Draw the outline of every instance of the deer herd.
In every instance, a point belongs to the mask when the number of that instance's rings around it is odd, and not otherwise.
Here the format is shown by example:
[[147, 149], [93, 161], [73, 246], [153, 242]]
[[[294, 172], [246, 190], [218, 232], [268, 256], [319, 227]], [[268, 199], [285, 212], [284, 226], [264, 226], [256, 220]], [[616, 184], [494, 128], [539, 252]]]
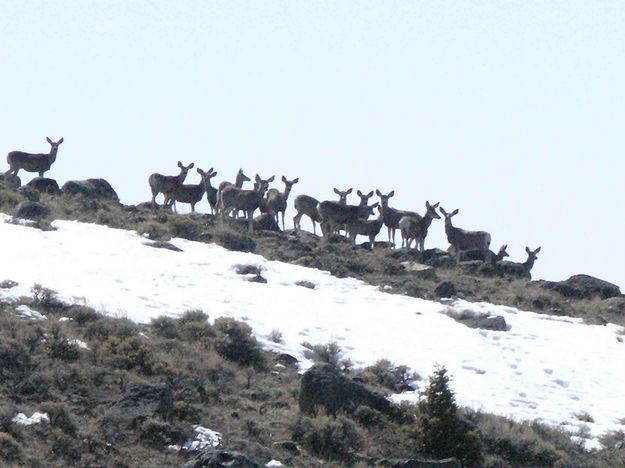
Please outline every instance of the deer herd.
[[[485, 263], [498, 263], [505, 269], [524, 269], [528, 274], [537, 258], [540, 247], [532, 251], [526, 246], [527, 260], [523, 263], [505, 262], [507, 245], [502, 246], [496, 255], [490, 251], [491, 236], [488, 232], [465, 230], [452, 225], [452, 217], [458, 214], [459, 210], [448, 212], [437, 203], [431, 204], [426, 200], [424, 214], [392, 208], [388, 200], [395, 195], [394, 191], [384, 194], [376, 189], [375, 194], [380, 201], [368, 204], [375, 192], [364, 193], [357, 191], [360, 202], [355, 205], [347, 204], [347, 198], [352, 192], [352, 188], [343, 191], [333, 188], [339, 199], [334, 201], [320, 201], [311, 196], [302, 194], [294, 198], [293, 205], [297, 213], [293, 219], [295, 232], [301, 231], [301, 218], [305, 215], [311, 219], [314, 235], [319, 222], [323, 238], [328, 239], [342, 230], [354, 245], [358, 234], [367, 237], [372, 249], [382, 226], [386, 226], [388, 234], [388, 245], [395, 246], [396, 230], [400, 231], [403, 248], [411, 248], [413, 240], [417, 249], [423, 254], [425, 239], [432, 221], [441, 218], [436, 209], [444, 216], [445, 233], [459, 263], [462, 253], [470, 259], [472, 254]], [[199, 184], [183, 184], [189, 171], [194, 167], [194, 162], [186, 166], [179, 160], [178, 165], [180, 172], [176, 175], [151, 174], [148, 179], [151, 191], [153, 208], [157, 208], [156, 196], [163, 194], [163, 208], [176, 210], [176, 202], [190, 204], [191, 211], [195, 213], [195, 205], [202, 200], [205, 194], [212, 214], [217, 215], [221, 224], [228, 214], [238, 218], [242, 212], [247, 222], [249, 232], [253, 232], [253, 215], [256, 210], [274, 216], [275, 223], [285, 229], [284, 218], [288, 199], [293, 185], [299, 182], [298, 178], [290, 180], [283, 176], [284, 191], [269, 187], [275, 176], [264, 179], [256, 174], [252, 190], [243, 188], [243, 183], [252, 181], [240, 168], [234, 182], [224, 181], [214, 188], [210, 180], [218, 174], [211, 168], [207, 171], [196, 169], [201, 179]], [[55, 161], [62, 138], [56, 143], [46, 138], [51, 147], [49, 154], [35, 154], [18, 151], [8, 152], [7, 159], [10, 168], [4, 173], [4, 177], [17, 176], [20, 169], [37, 173], [41, 178]], [[374, 213], [377, 208], [378, 218], [369, 219]]]

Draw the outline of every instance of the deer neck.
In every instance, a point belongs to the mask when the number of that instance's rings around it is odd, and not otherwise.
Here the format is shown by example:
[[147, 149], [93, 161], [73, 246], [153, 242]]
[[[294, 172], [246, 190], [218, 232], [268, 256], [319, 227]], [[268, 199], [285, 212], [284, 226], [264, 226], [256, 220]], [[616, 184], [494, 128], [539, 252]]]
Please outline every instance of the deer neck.
[[242, 186], [244, 182], [244, 179], [242, 175], [238, 174], [237, 175], [235, 182], [235, 186], [240, 189]]
[[184, 181], [186, 177], [186, 171], [183, 169], [181, 169], [180, 173], [177, 177], [176, 180], [178, 184], [182, 184]]
[[288, 198], [292, 187], [290, 186], [286, 186], [284, 191], [281, 197], [283, 200], [287, 200]]
[[534, 264], [535, 260], [535, 259], [531, 257], [527, 257], [529, 258], [523, 263], [523, 266], [529, 271], [531, 270]]
[[422, 219], [425, 229], [428, 229], [432, 222], [434, 218], [433, 217], [430, 213], [426, 212]]
[[53, 146], [55, 147], [52, 147], [48, 155], [47, 154], [48, 158], [47, 159], [49, 160], [50, 164], [54, 163], [57, 157], [58, 146]]

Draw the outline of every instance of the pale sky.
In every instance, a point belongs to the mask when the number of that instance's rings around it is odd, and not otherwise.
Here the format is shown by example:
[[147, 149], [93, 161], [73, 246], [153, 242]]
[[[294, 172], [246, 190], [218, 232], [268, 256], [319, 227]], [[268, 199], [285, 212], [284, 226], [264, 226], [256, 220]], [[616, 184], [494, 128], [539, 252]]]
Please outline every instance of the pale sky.
[[[323, 199], [335, 199], [331, 188], [396, 191], [391, 206], [423, 212], [425, 201], [438, 202], [447, 210], [460, 209], [454, 225], [491, 232], [494, 250], [506, 242], [512, 260], [524, 261], [524, 247], [543, 246], [532, 276], [556, 281], [583, 272], [619, 284], [625, 291], [624, 193], [625, 155], [625, 4], [620, 1], [351, 1], [82, 1], [13, 1], [0, 4], [0, 151], [48, 152], [45, 137], [66, 139], [48, 176], [60, 181], [104, 176], [114, 187], [125, 204], [149, 200], [148, 177], [151, 172], [176, 174], [178, 160], [219, 171], [215, 181], [232, 180], [240, 166], [249, 175], [299, 177], [291, 196], [304, 193]], [[434, 220], [425, 247], [447, 248], [442, 221]], [[186, 181], [195, 184], [200, 177], [194, 171]], [[23, 182], [33, 177], [21, 171]], [[205, 201], [198, 210], [209, 211]], [[377, 240], [387, 240], [384, 230]]]

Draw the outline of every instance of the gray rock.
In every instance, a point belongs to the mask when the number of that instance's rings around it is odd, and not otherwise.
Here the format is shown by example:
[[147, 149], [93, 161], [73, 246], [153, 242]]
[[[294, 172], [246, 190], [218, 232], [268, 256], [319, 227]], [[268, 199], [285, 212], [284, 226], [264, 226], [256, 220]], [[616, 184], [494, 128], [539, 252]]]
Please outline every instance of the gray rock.
[[33, 220], [37, 220], [45, 217], [50, 214], [50, 209], [45, 205], [39, 202], [31, 201], [25, 201], [18, 204], [15, 209], [13, 215], [18, 218], [21, 218]]
[[483, 329], [497, 331], [507, 331], [509, 328], [504, 318], [500, 316], [489, 316], [485, 317], [478, 317], [461, 319], [457, 321], [471, 328]]
[[132, 420], [140, 419], [157, 415], [166, 418], [170, 415], [173, 410], [174, 401], [173, 394], [169, 385], [165, 384], [150, 385], [150, 384], [133, 385], [129, 390], [121, 399], [114, 403], [113, 407], [119, 409], [121, 414], [125, 417]]
[[50, 178], [42, 177], [37, 177], [25, 184], [41, 193], [46, 193], [55, 195], [60, 193], [60, 189], [58, 184], [56, 180]]
[[387, 465], [394, 468], [462, 468], [462, 463], [456, 458], [449, 458], [438, 460], [434, 460], [422, 458], [412, 458], [410, 459], [393, 462]]
[[253, 221], [253, 229], [256, 231], [273, 231], [280, 232], [281, 230], [278, 225], [275, 221], [274, 215], [267, 213], [257, 216]]
[[262, 466], [246, 455], [238, 452], [232, 452], [212, 449], [208, 449], [200, 453], [195, 459], [188, 462], [183, 466], [186, 468], [254, 468]]
[[439, 283], [436, 287], [434, 291], [435, 295], [440, 298], [449, 298], [455, 296], [457, 292], [455, 285], [450, 281], [446, 280]]
[[618, 286], [603, 280], [584, 274], [575, 275], [564, 281], [558, 282], [554, 282], [546, 281], [540, 284], [549, 289], [554, 290], [566, 297], [581, 299], [588, 299], [594, 296], [598, 296], [604, 299], [621, 296], [620, 290]]
[[392, 403], [382, 396], [370, 390], [363, 385], [349, 379], [333, 366], [329, 364], [316, 364], [303, 374], [301, 382], [299, 397], [299, 410], [304, 414], [313, 416], [317, 414], [318, 408], [323, 407], [328, 412], [333, 415], [340, 411], [352, 412], [359, 406], [368, 406], [395, 419], [400, 417], [400, 412]]
[[61, 189], [61, 193], [65, 195], [82, 195], [89, 198], [100, 198], [109, 199], [118, 202], [119, 198], [117, 194], [110, 184], [104, 179], [93, 178], [79, 181], [69, 181], [65, 183]]

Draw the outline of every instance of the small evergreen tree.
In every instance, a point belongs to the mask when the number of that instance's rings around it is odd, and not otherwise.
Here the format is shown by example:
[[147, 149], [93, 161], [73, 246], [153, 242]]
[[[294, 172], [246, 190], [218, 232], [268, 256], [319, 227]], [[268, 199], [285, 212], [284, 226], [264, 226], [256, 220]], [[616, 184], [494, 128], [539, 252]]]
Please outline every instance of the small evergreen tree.
[[424, 399], [419, 403], [420, 412], [416, 424], [416, 436], [420, 450], [439, 458], [452, 457], [460, 458], [468, 466], [476, 466], [482, 460], [481, 445], [477, 432], [471, 430], [467, 423], [458, 416], [458, 409], [453, 391], [449, 387], [450, 380], [447, 371], [444, 367], [438, 367], [430, 377], [428, 386], [423, 393]]

